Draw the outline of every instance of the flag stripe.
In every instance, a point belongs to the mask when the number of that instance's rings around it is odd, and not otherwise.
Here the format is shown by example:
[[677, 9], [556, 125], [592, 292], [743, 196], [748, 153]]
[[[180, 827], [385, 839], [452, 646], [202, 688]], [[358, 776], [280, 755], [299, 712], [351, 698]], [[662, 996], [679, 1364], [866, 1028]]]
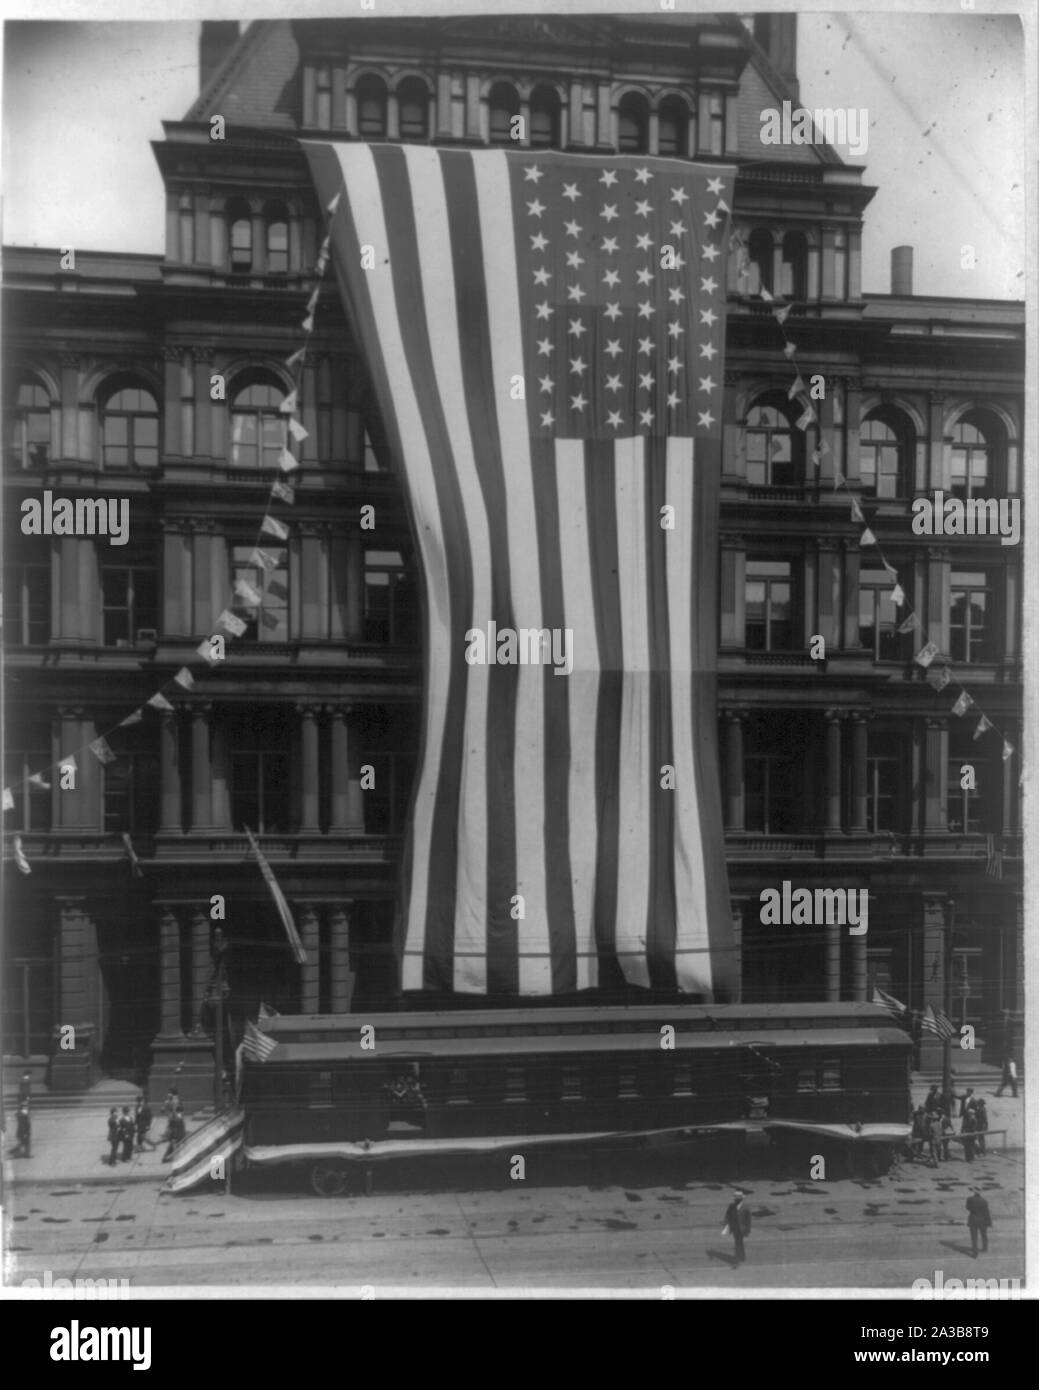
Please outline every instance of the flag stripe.
[[[475, 213], [475, 190], [470, 160], [461, 153], [443, 156], [444, 186], [450, 229], [465, 400], [472, 438], [479, 441], [475, 462], [487, 517], [492, 555], [499, 557], [492, 574], [492, 604], [477, 619], [476, 626], [483, 630], [490, 618], [500, 627], [511, 628], [514, 622], [510, 568], [500, 557], [508, 556], [508, 493], [495, 413], [485, 381], [489, 349], [486, 337], [487, 299], [483, 278], [470, 272], [483, 258], [481, 228]], [[511, 753], [515, 724], [516, 685], [512, 668], [494, 664], [492, 652], [487, 653], [489, 665], [481, 679], [487, 702], [474, 714], [473, 739], [484, 745], [478, 755], [484, 764], [487, 835], [485, 855], [468, 867], [469, 887], [474, 894], [473, 911], [481, 918], [483, 942], [469, 972], [458, 984], [458, 988], [482, 970], [488, 993], [515, 993], [518, 986], [517, 923], [510, 914], [511, 898], [516, 891], [516, 808], [514, 774]]]
[[646, 927], [647, 961], [651, 983], [659, 987], [675, 987], [674, 958], [676, 911], [674, 871], [674, 790], [662, 785], [663, 769], [674, 765], [674, 745], [670, 701], [673, 676], [669, 618], [671, 601], [667, 580], [666, 534], [660, 526], [662, 508], [667, 500], [666, 450], [664, 442], [654, 439], [647, 444], [644, 477], [646, 500], [643, 545], [648, 560], [646, 625], [649, 643], [649, 681], [652, 751], [645, 772], [650, 800], [650, 900]]
[[596, 721], [600, 672], [585, 482], [585, 446], [582, 441], [560, 440], [555, 443], [557, 502], [557, 515], [567, 518], [567, 541], [560, 551], [564, 622], [574, 633], [574, 670], [564, 683], [568, 701], [570, 900], [574, 921], [577, 989], [593, 987], [599, 982], [594, 931], [595, 913], [596, 853], [599, 813], [596, 795]]
[[[512, 581], [515, 628], [541, 628], [542, 602], [539, 579], [539, 520], [534, 501], [530, 439], [507, 388], [523, 358], [511, 192], [505, 152], [493, 152], [482, 165], [483, 176], [475, 185], [483, 248], [483, 282], [495, 291], [486, 297], [491, 399], [495, 402], [504, 475], [508, 480], [508, 563]], [[516, 894], [523, 895], [525, 915], [517, 932], [520, 994], [551, 992], [544, 842], [545, 792], [544, 788], [545, 716], [541, 669], [528, 663], [517, 666], [514, 756], [516, 823]]]

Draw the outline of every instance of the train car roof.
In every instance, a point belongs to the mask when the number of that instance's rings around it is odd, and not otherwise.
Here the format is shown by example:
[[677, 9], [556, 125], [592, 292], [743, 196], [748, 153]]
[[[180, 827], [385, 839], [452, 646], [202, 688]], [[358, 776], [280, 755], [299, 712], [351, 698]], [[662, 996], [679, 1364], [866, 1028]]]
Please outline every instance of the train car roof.
[[[416, 1061], [437, 1057], [537, 1056], [548, 1049], [525, 1049], [522, 1037], [503, 1035], [463, 1037], [429, 1037], [411, 1043], [403, 1039], [380, 1047], [377, 1032], [373, 1049], [362, 1049], [359, 1037], [349, 1042], [278, 1042], [268, 1059], [255, 1065], [355, 1062]], [[751, 1047], [778, 1048], [788, 1051], [831, 1048], [910, 1047], [911, 1039], [899, 1028], [862, 1028], [851, 1031], [842, 1028], [805, 1031], [759, 1029], [748, 1033], [727, 1031], [678, 1033], [675, 1053], [697, 1050], [718, 1052], [728, 1048], [745, 1052]], [[551, 1040], [551, 1055], [569, 1054], [646, 1052], [662, 1056], [659, 1034], [643, 1033], [559, 1034]], [[543, 1038], [529, 1039], [544, 1044]]]

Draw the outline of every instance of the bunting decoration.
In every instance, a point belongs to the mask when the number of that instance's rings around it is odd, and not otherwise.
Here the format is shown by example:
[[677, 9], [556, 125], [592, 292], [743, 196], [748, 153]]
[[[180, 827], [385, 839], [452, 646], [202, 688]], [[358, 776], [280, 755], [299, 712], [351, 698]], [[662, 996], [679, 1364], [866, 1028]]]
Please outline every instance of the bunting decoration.
[[121, 839], [131, 866], [131, 872], [133, 877], [138, 879], [143, 877], [143, 872], [141, 868], [139, 859], [133, 846], [130, 836], [126, 831], [121, 834]]
[[163, 713], [173, 712], [174, 708], [170, 701], [160, 692], [157, 692], [144, 703], [149, 706]]
[[28, 875], [32, 872], [31, 867], [24, 853], [21, 836], [16, 835], [13, 840], [13, 848], [15, 860], [18, 868], [23, 874]]
[[958, 717], [962, 717], [974, 703], [973, 698], [965, 691], [959, 695], [952, 708], [952, 714]]
[[89, 743], [88, 747], [102, 765], [107, 766], [116, 760], [116, 756], [104, 737], [98, 737]]
[[185, 690], [190, 690], [194, 685], [194, 678], [188, 667], [182, 667], [173, 678], [175, 683]]

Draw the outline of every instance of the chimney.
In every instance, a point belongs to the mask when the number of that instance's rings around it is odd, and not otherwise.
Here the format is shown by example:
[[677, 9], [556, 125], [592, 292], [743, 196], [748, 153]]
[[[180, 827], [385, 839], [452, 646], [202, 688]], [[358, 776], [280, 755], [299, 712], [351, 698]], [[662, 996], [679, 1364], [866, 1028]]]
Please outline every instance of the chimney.
[[891, 256], [891, 295], [907, 297], [913, 295], [913, 246], [899, 246], [892, 249]]
[[795, 105], [799, 104], [799, 84], [797, 74], [797, 15], [789, 13], [754, 14], [753, 21], [753, 37], [764, 50], [777, 73], [792, 88], [792, 99]]
[[202, 21], [199, 43], [199, 69], [200, 91], [205, 90], [217, 68], [238, 39], [240, 26], [238, 21]]

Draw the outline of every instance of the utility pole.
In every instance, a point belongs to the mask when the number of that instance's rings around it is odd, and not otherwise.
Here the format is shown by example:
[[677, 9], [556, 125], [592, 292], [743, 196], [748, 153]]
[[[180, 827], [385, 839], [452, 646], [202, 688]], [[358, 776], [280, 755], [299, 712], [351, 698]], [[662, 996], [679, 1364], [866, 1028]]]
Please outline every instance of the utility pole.
[[[943, 1010], [947, 1019], [951, 1021], [952, 1009], [952, 983], [956, 905], [955, 900], [950, 898], [946, 905], [944, 939], [945, 949], [943, 997]], [[952, 1037], [947, 1036], [943, 1040], [943, 1094], [949, 1096], [952, 1092]]]
[[213, 1087], [214, 1113], [219, 1114], [224, 1109], [224, 1090], [223, 1086], [224, 1058], [225, 999], [229, 991], [225, 964], [228, 945], [220, 926], [214, 928], [211, 949], [213, 968], [211, 983], [215, 1013], [214, 1024], [214, 1078]]

